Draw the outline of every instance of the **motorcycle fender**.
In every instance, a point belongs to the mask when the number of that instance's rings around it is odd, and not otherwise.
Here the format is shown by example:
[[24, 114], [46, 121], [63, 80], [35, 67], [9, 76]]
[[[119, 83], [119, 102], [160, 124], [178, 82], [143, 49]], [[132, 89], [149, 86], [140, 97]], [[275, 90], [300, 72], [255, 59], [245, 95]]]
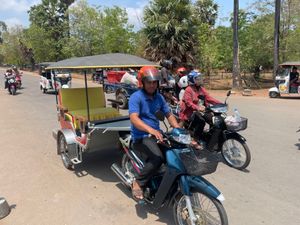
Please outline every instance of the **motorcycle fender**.
[[[207, 195], [215, 199], [216, 199], [220, 200], [220, 196], [222, 196], [222, 193], [213, 185], [205, 179], [203, 177], [193, 176], [186, 176], [186, 181], [188, 185], [190, 188], [191, 189], [196, 191]], [[187, 193], [182, 193], [185, 194]]]
[[226, 139], [233, 138], [239, 139], [245, 142], [246, 142], [246, 140], [243, 136], [238, 133], [234, 132], [226, 132], [225, 135]]
[[269, 92], [274, 92], [279, 93], [279, 89], [277, 87], [273, 87], [269, 89]]
[[[75, 151], [76, 149], [77, 144], [76, 140], [76, 136], [74, 132], [72, 130], [68, 129], [63, 129], [58, 131], [56, 137], [57, 137], [56, 141], [57, 139], [57, 147], [59, 144], [59, 139], [60, 135], [63, 135], [65, 138], [67, 145], [67, 149], [68, 147], [69, 151]], [[57, 150], [57, 154], [60, 154], [59, 150]], [[58, 147], [57, 149], [59, 149]]]

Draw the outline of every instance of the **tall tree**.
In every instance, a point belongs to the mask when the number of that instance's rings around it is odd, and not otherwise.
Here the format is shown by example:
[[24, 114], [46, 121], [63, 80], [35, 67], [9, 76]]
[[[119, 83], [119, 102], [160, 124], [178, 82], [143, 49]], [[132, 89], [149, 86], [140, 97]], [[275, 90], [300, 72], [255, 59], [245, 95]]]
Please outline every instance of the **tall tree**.
[[239, 50], [238, 31], [238, 27], [239, 7], [239, 0], [234, 0], [233, 22], [233, 78], [232, 87], [234, 90], [238, 90], [242, 88], [242, 82], [240, 74], [239, 54]]
[[147, 40], [145, 52], [146, 57], [155, 60], [168, 59], [172, 57], [177, 59], [180, 62], [194, 61], [197, 43], [195, 36], [196, 29], [195, 24], [196, 26], [192, 13], [190, 0], [151, 0], [149, 6], [146, 7], [144, 11], [144, 18], [143, 18], [145, 26], [144, 30]]
[[273, 72], [273, 76], [275, 79], [277, 68], [278, 68], [279, 58], [279, 35], [280, 29], [279, 31], [280, 25], [280, 10], [281, 0], [275, 0], [275, 15], [274, 32], [274, 61]]
[[0, 21], [0, 44], [3, 43], [3, 39], [2, 35], [3, 37], [3, 32], [7, 32], [7, 27], [5, 23], [6, 22]]
[[197, 36], [198, 36], [199, 45], [197, 53], [197, 58], [202, 71], [209, 76], [211, 72], [213, 65], [214, 61], [216, 61], [217, 55], [217, 46], [216, 41], [217, 43], [214, 26], [218, 15], [218, 5], [212, 0], [197, 0], [194, 5], [194, 14], [196, 19], [199, 24], [198, 27], [198, 32]]
[[59, 60], [63, 58], [62, 49], [64, 43], [64, 39], [68, 34], [68, 18], [66, 15], [67, 6], [68, 2], [66, 2], [59, 0], [43, 0], [40, 4], [32, 6], [28, 12], [29, 14], [29, 19], [32, 25], [34, 25], [40, 28], [45, 32], [49, 33], [49, 40], [42, 40], [45, 41], [53, 42], [53, 46], [55, 50], [55, 54], [51, 60]]

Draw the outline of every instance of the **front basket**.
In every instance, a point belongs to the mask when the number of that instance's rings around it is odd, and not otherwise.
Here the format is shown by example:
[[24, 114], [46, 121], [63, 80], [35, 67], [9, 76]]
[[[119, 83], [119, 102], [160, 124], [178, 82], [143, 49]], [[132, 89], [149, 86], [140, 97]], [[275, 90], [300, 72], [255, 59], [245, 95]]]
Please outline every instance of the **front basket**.
[[231, 131], [238, 131], [245, 130], [247, 127], [248, 120], [247, 118], [241, 117], [241, 121], [237, 122], [226, 122], [227, 129]]
[[206, 150], [195, 150], [191, 148], [187, 149], [183, 149], [179, 154], [182, 161], [186, 169], [188, 174], [196, 176], [201, 176], [206, 174], [210, 174], [216, 171], [218, 163], [218, 157], [216, 153], [214, 152], [210, 152]]

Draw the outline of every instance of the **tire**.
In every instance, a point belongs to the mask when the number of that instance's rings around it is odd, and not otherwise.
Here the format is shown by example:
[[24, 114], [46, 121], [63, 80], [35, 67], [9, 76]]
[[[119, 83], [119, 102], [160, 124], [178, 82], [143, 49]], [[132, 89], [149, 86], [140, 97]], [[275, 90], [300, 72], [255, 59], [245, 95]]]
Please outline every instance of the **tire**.
[[119, 108], [122, 109], [128, 109], [128, 100], [126, 96], [125, 97], [124, 93], [120, 93], [116, 96], [116, 100], [120, 101], [123, 103], [119, 105]]
[[[251, 154], [246, 142], [238, 138], [230, 138], [228, 139], [227, 139], [223, 142], [221, 152], [224, 159], [227, 164], [232, 167], [236, 169], [242, 170], [246, 168], [247, 168], [250, 163], [251, 159]], [[238, 144], [239, 146], [236, 145]]]
[[269, 92], [269, 97], [272, 98], [277, 98], [281, 95], [280, 94], [274, 91], [270, 91], [272, 92]]
[[13, 84], [10, 88], [10, 92], [12, 95], [16, 95], [16, 88]]
[[121, 163], [123, 173], [127, 176], [132, 180], [134, 180], [137, 175], [137, 173], [133, 167], [133, 166], [130, 159], [127, 155], [128, 154], [124, 154], [122, 158], [122, 165]]
[[[202, 193], [193, 192], [191, 197], [191, 201], [193, 210], [197, 220], [194, 224], [213, 225], [228, 225], [228, 220], [226, 212], [221, 202]], [[187, 208], [185, 202], [185, 196], [180, 193], [176, 196], [173, 207], [173, 212], [174, 220], [176, 225], [186, 225], [190, 224], [189, 216]]]
[[63, 161], [63, 164], [67, 169], [72, 170], [73, 168], [73, 164], [70, 159], [68, 155], [67, 145], [64, 135], [60, 135], [59, 138], [58, 146], [62, 161]]

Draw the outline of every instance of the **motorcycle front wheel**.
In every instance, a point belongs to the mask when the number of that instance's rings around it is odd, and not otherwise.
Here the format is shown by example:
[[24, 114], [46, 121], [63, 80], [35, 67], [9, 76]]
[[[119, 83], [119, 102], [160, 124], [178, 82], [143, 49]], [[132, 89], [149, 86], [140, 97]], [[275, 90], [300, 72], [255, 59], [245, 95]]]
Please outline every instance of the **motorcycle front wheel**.
[[[221, 202], [202, 193], [193, 192], [190, 198], [194, 214], [198, 220], [194, 223], [197, 225], [228, 225], [228, 220], [226, 212]], [[173, 208], [173, 212], [174, 218], [176, 225], [190, 225], [191, 223], [186, 203], [185, 196], [180, 193], [175, 199], [175, 202]]]
[[13, 96], [14, 95], [16, 94], [16, 90], [15, 86], [11, 86], [10, 88], [10, 92]]
[[221, 152], [224, 159], [228, 165], [234, 168], [241, 170], [245, 169], [249, 165], [251, 160], [251, 156], [250, 151], [246, 143], [242, 140], [238, 138], [229, 138], [224, 141], [222, 147]]

